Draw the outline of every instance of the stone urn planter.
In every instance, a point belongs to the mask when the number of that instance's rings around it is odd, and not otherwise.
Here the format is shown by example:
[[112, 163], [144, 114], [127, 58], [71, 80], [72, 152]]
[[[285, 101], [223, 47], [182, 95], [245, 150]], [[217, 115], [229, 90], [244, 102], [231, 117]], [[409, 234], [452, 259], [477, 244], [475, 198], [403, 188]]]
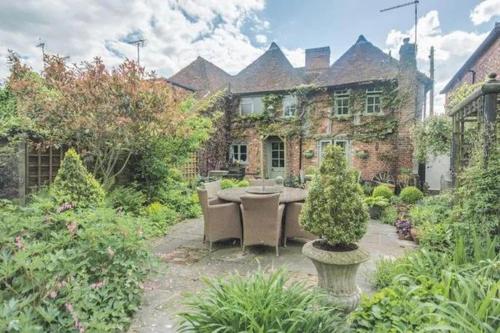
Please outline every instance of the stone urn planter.
[[318, 285], [327, 291], [330, 296], [331, 302], [339, 307], [347, 313], [351, 312], [356, 308], [360, 301], [361, 291], [356, 282], [356, 276], [359, 265], [369, 259], [369, 254], [358, 247], [356, 249], [344, 251], [335, 251], [323, 249], [326, 242], [322, 240], [315, 240], [307, 243], [303, 246], [302, 253], [312, 261], [315, 266], [318, 273]]

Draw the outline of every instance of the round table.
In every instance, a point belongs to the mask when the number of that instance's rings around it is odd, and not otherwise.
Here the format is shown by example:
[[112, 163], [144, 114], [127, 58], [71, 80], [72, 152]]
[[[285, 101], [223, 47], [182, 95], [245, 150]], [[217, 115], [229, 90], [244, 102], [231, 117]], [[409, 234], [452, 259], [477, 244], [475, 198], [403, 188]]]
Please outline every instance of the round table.
[[[283, 187], [283, 190], [280, 194], [279, 203], [286, 203], [304, 201], [307, 196], [307, 191], [303, 189], [287, 187]], [[257, 194], [248, 193], [247, 190], [250, 187], [245, 187], [243, 188], [233, 188], [222, 190], [217, 192], [217, 196], [221, 199], [227, 201], [236, 202], [241, 203], [241, 197], [247, 195], [259, 195]], [[252, 188], [261, 189], [260, 185]]]

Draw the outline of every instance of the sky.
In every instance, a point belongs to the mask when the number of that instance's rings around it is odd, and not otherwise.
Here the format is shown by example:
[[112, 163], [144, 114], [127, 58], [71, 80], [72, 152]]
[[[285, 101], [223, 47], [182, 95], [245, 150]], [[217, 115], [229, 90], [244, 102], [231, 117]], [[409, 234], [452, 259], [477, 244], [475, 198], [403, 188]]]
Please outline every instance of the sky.
[[[361, 33], [375, 45], [396, 57], [403, 38], [409, 36], [413, 42], [414, 28], [414, 12], [412, 6], [381, 13], [381, 9], [410, 1], [408, 0], [176, 0], [17, 0], [0, 0], [0, 82], [8, 76], [7, 54], [9, 49], [18, 53], [24, 61], [38, 71], [42, 69], [42, 52], [36, 45], [44, 41], [47, 52], [69, 57], [69, 62], [77, 63], [98, 56], [108, 65], [115, 66], [127, 58], [136, 59], [136, 48], [129, 42], [142, 38], [147, 41], [140, 51], [141, 65], [167, 78], [200, 55], [232, 74], [235, 74], [262, 54], [273, 40], [280, 46], [294, 66], [304, 66], [304, 49], [329, 45], [332, 52], [332, 62], [345, 52], [356, 40]], [[428, 74], [428, 56], [430, 47], [435, 46], [436, 90], [440, 90], [482, 41], [500, 18], [500, 0], [420, 0], [418, 15], [418, 64], [421, 71]], [[436, 94], [436, 110], [443, 110], [444, 96]]]

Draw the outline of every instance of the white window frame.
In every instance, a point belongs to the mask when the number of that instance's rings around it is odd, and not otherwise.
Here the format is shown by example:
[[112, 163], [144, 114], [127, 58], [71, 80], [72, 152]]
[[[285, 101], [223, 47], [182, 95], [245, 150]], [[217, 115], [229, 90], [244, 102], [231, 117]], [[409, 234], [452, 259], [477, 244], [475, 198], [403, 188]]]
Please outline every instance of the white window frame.
[[[334, 116], [342, 117], [343, 116], [349, 116], [351, 113], [350, 96], [351, 92], [350, 89], [342, 89], [344, 90], [340, 90], [334, 91], [334, 103], [333, 112]], [[339, 111], [340, 108], [345, 109], [347, 109], [347, 113], [344, 113], [340, 114]], [[338, 101], [342, 101], [343, 103], [346, 102], [346, 105], [342, 105], [339, 109], [339, 106], [337, 104]]]
[[[249, 162], [249, 155], [248, 144], [244, 142], [239, 142], [231, 144], [230, 149], [230, 159], [231, 161], [235, 161], [241, 164], [248, 164]], [[246, 151], [245, 156], [246, 154], [246, 160], [244, 161], [240, 160], [239, 158], [241, 158], [241, 146], [245, 146], [246, 147]], [[234, 147], [237, 147], [237, 151], [238, 159], [236, 157], [235, 159]]]
[[346, 160], [349, 161], [348, 156], [349, 158], [349, 147], [350, 143], [348, 139], [338, 138], [340, 139], [325, 139], [319, 140], [318, 145], [318, 164], [321, 164], [323, 157], [323, 153], [322, 149], [323, 143], [334, 144], [343, 143], [345, 144], [344, 148], [344, 152]]
[[[291, 118], [297, 116], [297, 100], [296, 96], [292, 95], [285, 95], [283, 98], [283, 117], [287, 118]], [[292, 114], [288, 114], [288, 110], [290, 109], [293, 108], [293, 112]]]
[[[244, 116], [255, 113], [254, 112], [254, 104], [252, 99], [250, 98], [242, 98], [240, 101], [239, 108], [239, 112], [240, 116]], [[251, 110], [253, 110], [249, 113], [243, 113], [242, 111], [243, 107], [242, 106], [245, 105], [251, 105]], [[242, 102], [246, 99], [249, 100], [246, 102]]]
[[[373, 87], [375, 88], [370, 88], [366, 89], [365, 108], [365, 114], [370, 115], [375, 115], [380, 114], [382, 113], [381, 104], [381, 98], [382, 90], [379, 88]], [[371, 99], [372, 98], [378, 98], [378, 103], [374, 103], [374, 102], [369, 103], [369, 99]], [[370, 105], [373, 109], [372, 113], [368, 111]], [[374, 111], [376, 107], [378, 107], [378, 111]]]

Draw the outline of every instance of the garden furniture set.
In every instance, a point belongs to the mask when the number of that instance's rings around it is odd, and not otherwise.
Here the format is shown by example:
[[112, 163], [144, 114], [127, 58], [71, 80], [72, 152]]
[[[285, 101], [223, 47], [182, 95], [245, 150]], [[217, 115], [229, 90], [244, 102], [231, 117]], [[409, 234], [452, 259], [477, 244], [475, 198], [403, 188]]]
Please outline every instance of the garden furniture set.
[[[307, 195], [307, 190], [285, 187], [275, 187], [276, 183], [272, 180], [266, 180], [263, 186], [271, 186], [276, 193], [270, 193], [256, 194], [266, 187], [256, 186], [241, 188], [220, 189], [220, 180], [204, 184], [204, 188], [199, 188], [198, 193], [204, 217], [204, 241], [208, 241], [211, 252], [213, 242], [228, 239], [239, 239], [243, 252], [246, 246], [263, 245], [275, 247], [277, 257], [279, 253], [279, 246], [281, 242], [286, 247], [286, 240], [292, 238], [311, 240], [317, 237], [303, 230], [299, 223], [299, 217], [303, 202]], [[262, 179], [255, 182], [250, 181], [251, 185], [262, 185]]]

